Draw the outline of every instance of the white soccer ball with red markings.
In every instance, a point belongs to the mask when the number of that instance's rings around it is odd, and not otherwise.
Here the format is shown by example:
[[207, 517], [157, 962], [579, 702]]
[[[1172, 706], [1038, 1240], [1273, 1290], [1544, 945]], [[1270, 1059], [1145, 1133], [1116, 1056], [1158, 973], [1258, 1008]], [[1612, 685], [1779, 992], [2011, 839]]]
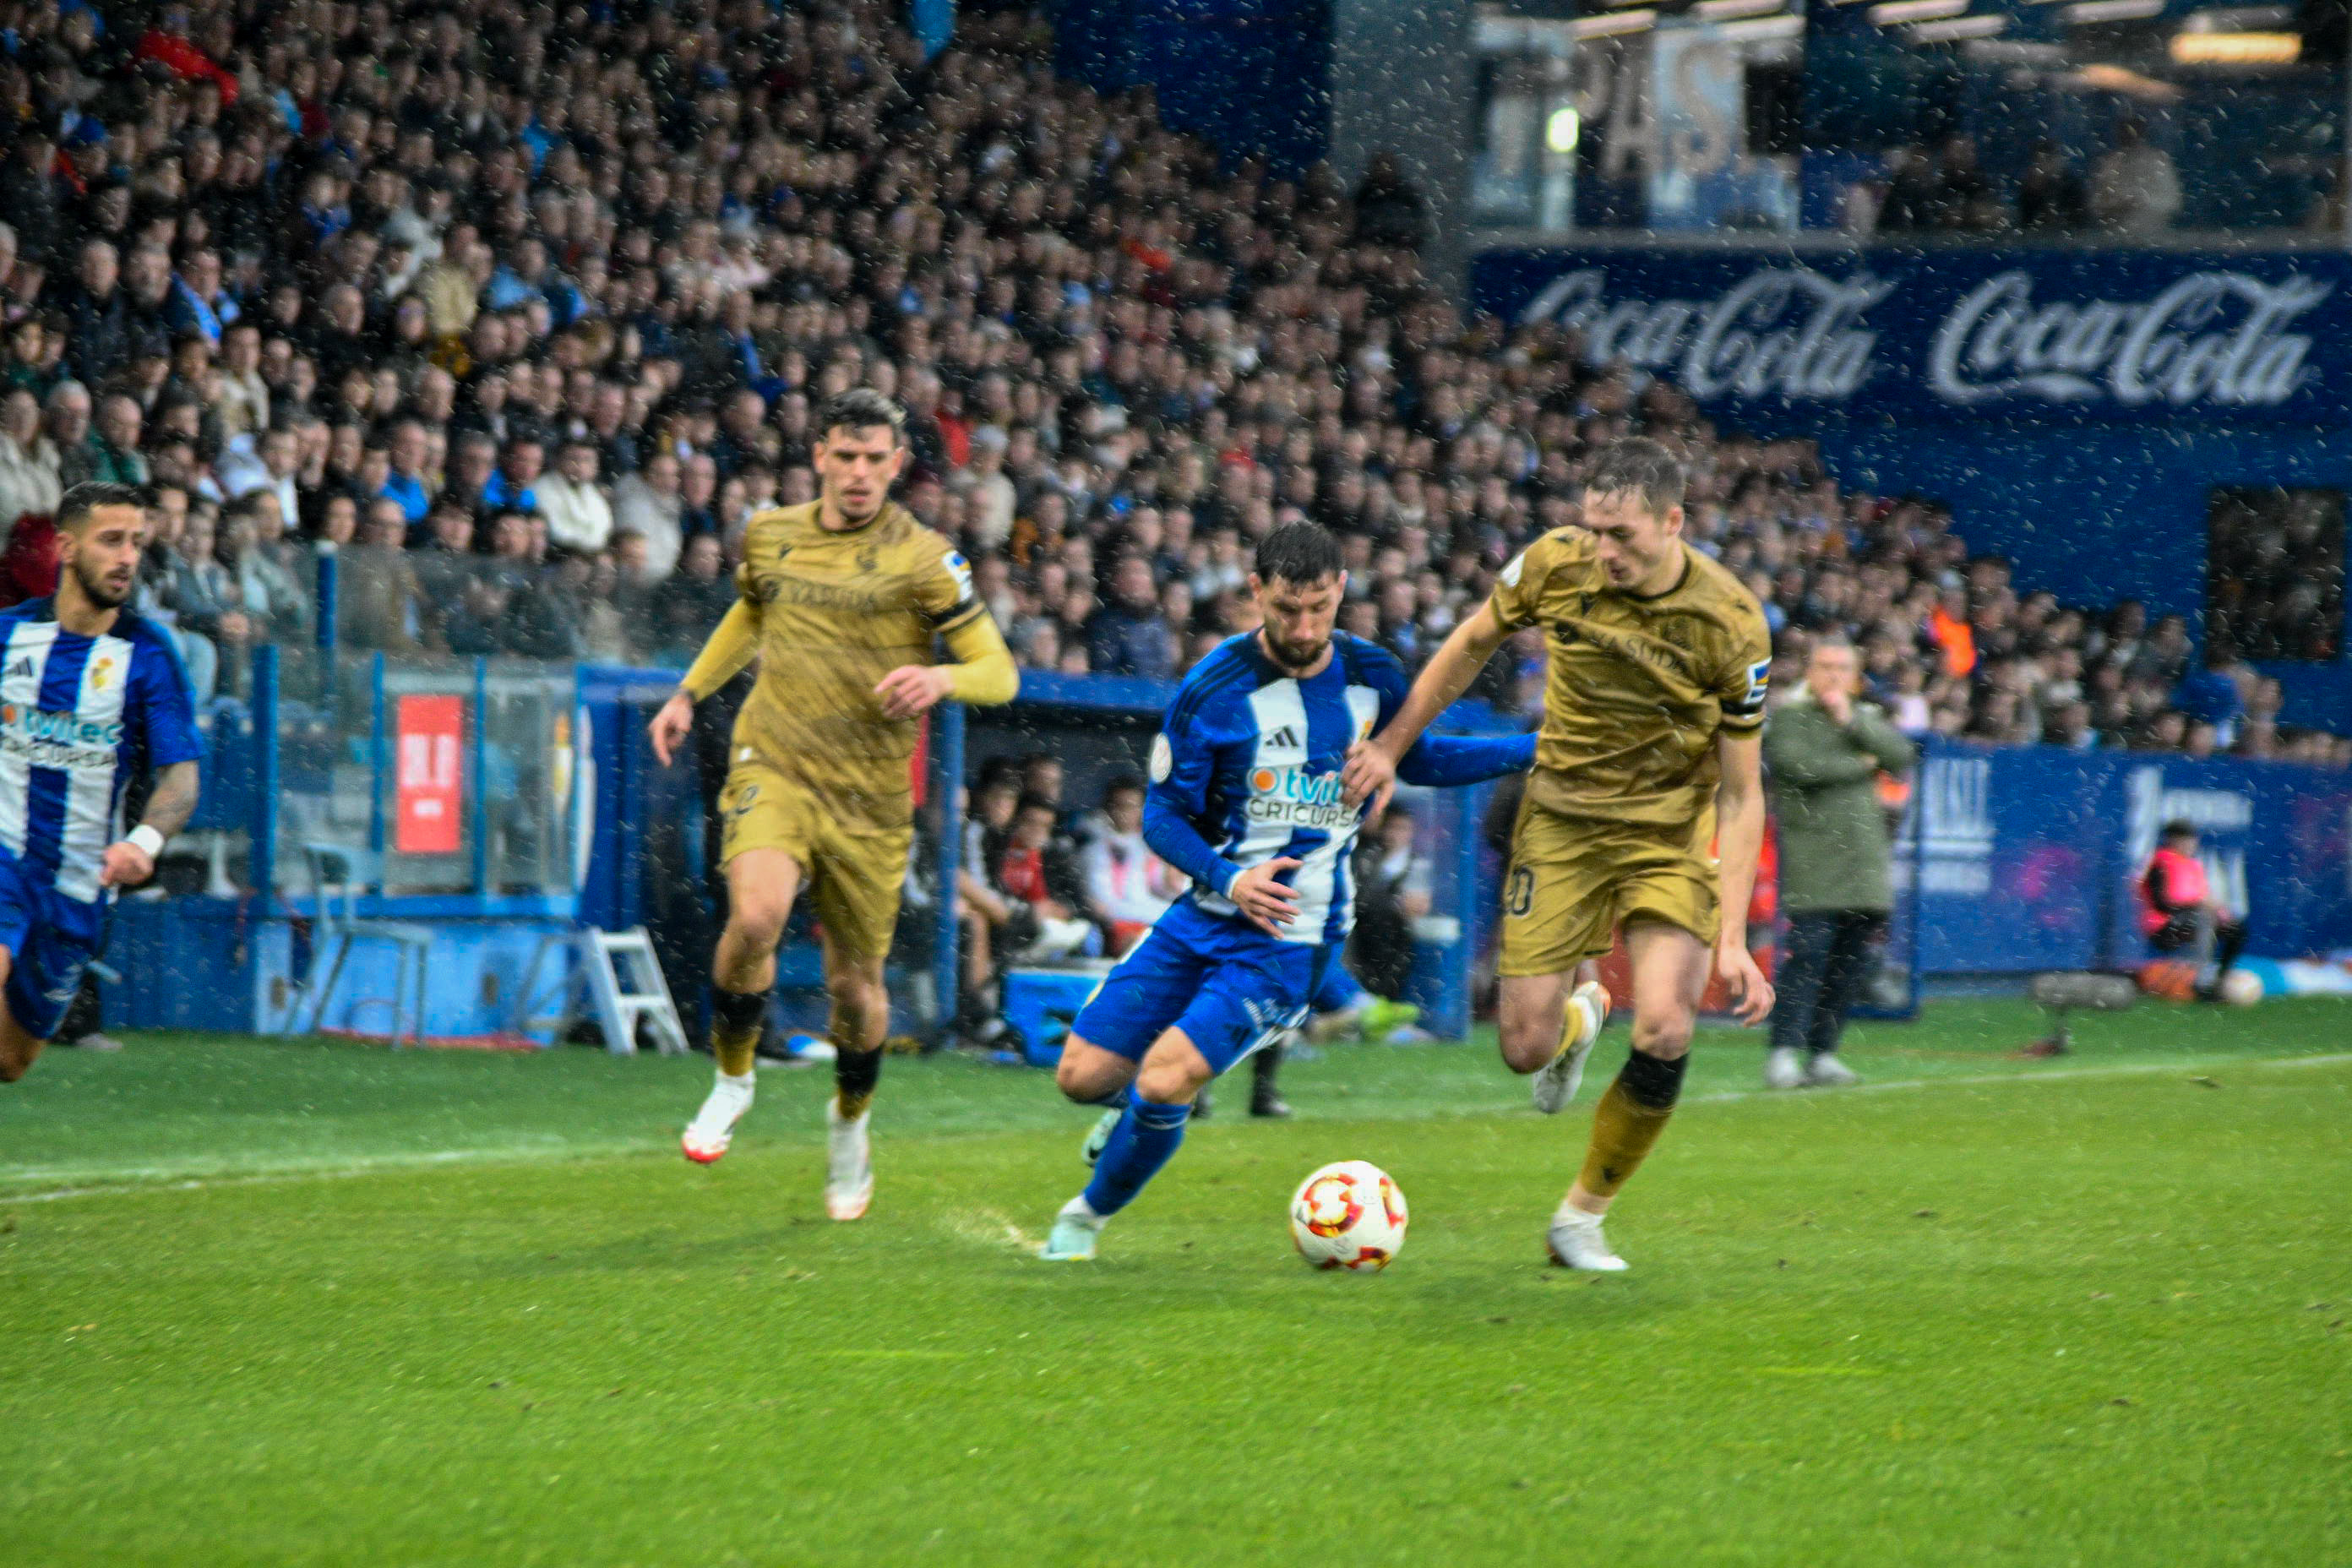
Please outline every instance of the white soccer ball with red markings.
[[1386, 1267], [1401, 1250], [1409, 1220], [1406, 1201], [1393, 1180], [1380, 1168], [1363, 1161], [1344, 1161], [1324, 1165], [1305, 1179], [1290, 1202], [1291, 1228], [1297, 1251], [1307, 1263], [1319, 1269], [1376, 1271]]

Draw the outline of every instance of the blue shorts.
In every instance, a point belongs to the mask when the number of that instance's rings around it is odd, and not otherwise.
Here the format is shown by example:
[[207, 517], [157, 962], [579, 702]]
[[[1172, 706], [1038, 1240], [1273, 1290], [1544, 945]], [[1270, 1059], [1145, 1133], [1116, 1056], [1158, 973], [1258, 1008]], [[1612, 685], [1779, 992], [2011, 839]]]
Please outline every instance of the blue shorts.
[[1314, 1015], [1322, 1015], [1346, 1012], [1357, 1006], [1362, 1000], [1364, 991], [1336, 955], [1324, 968], [1323, 974], [1312, 996], [1310, 1006]]
[[4, 997], [9, 1014], [25, 1031], [45, 1041], [54, 1035], [79, 988], [82, 971], [103, 945], [106, 909], [103, 903], [86, 903], [65, 896], [35, 879], [37, 873], [5, 848], [0, 848], [0, 945], [13, 955]]
[[1181, 1029], [1219, 1075], [1304, 1020], [1325, 967], [1337, 967], [1324, 945], [1280, 942], [1229, 919], [1207, 916], [1181, 901], [1165, 912], [1144, 939], [1115, 968], [1073, 1023], [1072, 1035], [1133, 1061], [1140, 1061], [1154, 1041], [1171, 1026]]

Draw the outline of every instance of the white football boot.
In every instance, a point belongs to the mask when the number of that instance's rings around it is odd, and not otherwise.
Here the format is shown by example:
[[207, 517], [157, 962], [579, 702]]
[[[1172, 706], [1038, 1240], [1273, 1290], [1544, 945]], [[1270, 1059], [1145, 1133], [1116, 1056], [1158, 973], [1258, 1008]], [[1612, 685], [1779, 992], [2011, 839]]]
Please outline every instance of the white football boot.
[[1769, 1051], [1763, 1072], [1764, 1086], [1769, 1089], [1793, 1089], [1802, 1087], [1806, 1081], [1806, 1071], [1802, 1054], [1794, 1047], [1777, 1047]]
[[869, 1137], [870, 1108], [852, 1120], [841, 1117], [836, 1099], [826, 1102], [828, 1174], [824, 1194], [827, 1213], [834, 1221], [852, 1222], [865, 1215], [870, 1204], [874, 1184]]
[[1571, 1101], [1580, 1085], [1585, 1061], [1612, 1008], [1609, 990], [1596, 980], [1576, 986], [1565, 1010], [1561, 1044], [1553, 1059], [1533, 1076], [1530, 1093], [1535, 1109], [1545, 1114], [1557, 1113]]
[[1816, 1087], [1847, 1087], [1860, 1082], [1858, 1076], [1846, 1066], [1833, 1051], [1813, 1056], [1806, 1070], [1806, 1081]]
[[1548, 1233], [1548, 1247], [1553, 1262], [1574, 1270], [1609, 1273], [1627, 1271], [1629, 1265], [1611, 1250], [1602, 1232], [1603, 1216], [1577, 1211], [1564, 1204], [1556, 1214]]
[[704, 1164], [714, 1163], [727, 1152], [734, 1128], [751, 1105], [754, 1094], [754, 1074], [749, 1072], [735, 1078], [720, 1072], [708, 1098], [681, 1137], [681, 1151], [689, 1161]]
[[1084, 1261], [1095, 1258], [1098, 1235], [1106, 1220], [1092, 1210], [1082, 1194], [1068, 1203], [1058, 1212], [1048, 1239], [1038, 1256], [1045, 1261]]

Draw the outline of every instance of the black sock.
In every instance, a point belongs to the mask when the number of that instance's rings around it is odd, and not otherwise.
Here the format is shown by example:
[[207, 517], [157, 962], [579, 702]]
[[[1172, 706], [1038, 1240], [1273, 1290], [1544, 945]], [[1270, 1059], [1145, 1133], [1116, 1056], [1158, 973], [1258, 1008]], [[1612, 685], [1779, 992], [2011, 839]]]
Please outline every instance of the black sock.
[[835, 1071], [837, 1097], [843, 1116], [851, 1119], [863, 1112], [871, 1100], [877, 1084], [884, 1051], [878, 1047], [864, 1051], [853, 1051], [836, 1043]]
[[1670, 1059], [1652, 1056], [1637, 1048], [1631, 1051], [1619, 1077], [1629, 1098], [1638, 1104], [1654, 1110], [1671, 1110], [1678, 1100], [1688, 1060], [1687, 1054]]

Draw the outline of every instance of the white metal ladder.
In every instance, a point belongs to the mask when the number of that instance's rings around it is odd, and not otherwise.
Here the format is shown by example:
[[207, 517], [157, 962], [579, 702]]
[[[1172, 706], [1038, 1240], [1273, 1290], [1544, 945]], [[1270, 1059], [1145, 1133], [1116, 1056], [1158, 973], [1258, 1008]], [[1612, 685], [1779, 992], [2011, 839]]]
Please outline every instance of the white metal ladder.
[[[635, 1054], [638, 1021], [648, 1022], [661, 1055], [684, 1055], [689, 1050], [687, 1036], [645, 927], [639, 926], [620, 933], [590, 928], [568, 934], [551, 934], [541, 939], [517, 997], [517, 1031], [526, 1034], [551, 1026], [558, 1041], [583, 1015], [583, 997], [602, 1027], [609, 1052], [618, 1055]], [[551, 949], [565, 945], [573, 947], [575, 960], [562, 984], [560, 1008], [552, 1016], [530, 1013], [542, 967]]]

